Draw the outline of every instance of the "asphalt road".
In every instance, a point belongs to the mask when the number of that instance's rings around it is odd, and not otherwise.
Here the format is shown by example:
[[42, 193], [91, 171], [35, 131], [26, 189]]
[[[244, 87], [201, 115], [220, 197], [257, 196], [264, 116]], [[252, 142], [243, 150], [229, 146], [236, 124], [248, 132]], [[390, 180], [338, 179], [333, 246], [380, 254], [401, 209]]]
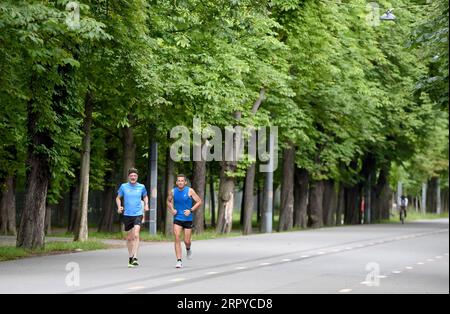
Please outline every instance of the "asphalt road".
[[396, 224], [340, 227], [298, 232], [291, 232], [199, 241], [193, 243], [193, 259], [184, 261], [184, 269], [174, 269], [175, 261], [172, 243], [147, 243], [141, 246], [139, 259], [142, 266], [132, 269], [127, 269], [127, 252], [124, 248], [31, 258], [0, 263], [0, 293], [159, 293], [225, 294], [244, 293], [265, 294], [330, 293], [334, 294], [363, 293], [375, 294], [388, 293], [449, 293], [449, 219], [413, 222], [404, 225]]

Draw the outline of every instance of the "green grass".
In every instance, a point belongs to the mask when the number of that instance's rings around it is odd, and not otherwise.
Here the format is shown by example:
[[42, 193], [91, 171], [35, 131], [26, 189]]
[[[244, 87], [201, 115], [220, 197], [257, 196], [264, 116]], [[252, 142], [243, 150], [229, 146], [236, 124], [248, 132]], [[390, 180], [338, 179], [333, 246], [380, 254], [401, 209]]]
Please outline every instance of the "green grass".
[[[89, 239], [97, 241], [106, 240], [126, 240], [126, 232], [113, 232], [109, 233], [107, 232], [89, 231]], [[234, 237], [242, 235], [242, 234], [239, 230], [233, 231], [229, 234], [217, 234], [214, 229], [208, 228], [204, 233], [200, 234], [193, 234], [193, 240], [204, 240], [221, 238], [230, 237]], [[147, 230], [142, 230], [140, 234], [140, 240], [148, 242], [162, 242], [173, 241], [173, 236], [167, 236], [160, 232], [155, 235], [152, 235], [147, 232]], [[72, 238], [74, 234], [66, 232], [60, 232], [47, 235], [51, 237]]]
[[83, 251], [87, 251], [105, 249], [109, 246], [99, 241], [90, 240], [85, 242], [51, 242], [47, 243], [43, 249], [32, 250], [8, 246], [0, 246], [0, 261], [14, 260], [27, 257], [47, 255], [66, 253], [76, 252], [81, 250]]
[[[449, 218], [449, 213], [443, 213], [439, 214], [433, 213], [425, 213], [425, 214], [411, 210], [410, 209], [407, 213], [406, 222], [410, 221], [425, 220], [432, 220], [436, 219]], [[397, 212], [393, 212], [390, 219], [388, 220], [382, 220], [381, 223], [399, 223], [399, 215]]]

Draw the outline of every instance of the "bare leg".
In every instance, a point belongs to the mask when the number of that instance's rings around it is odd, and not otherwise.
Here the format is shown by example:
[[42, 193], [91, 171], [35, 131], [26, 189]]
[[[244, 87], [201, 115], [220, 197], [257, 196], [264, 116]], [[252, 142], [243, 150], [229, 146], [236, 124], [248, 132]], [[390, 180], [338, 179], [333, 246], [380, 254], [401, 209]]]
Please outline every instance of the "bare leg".
[[182, 259], [181, 240], [181, 232], [183, 228], [181, 226], [174, 224], [173, 227], [174, 234], [175, 240], [175, 251], [177, 260]]
[[191, 239], [192, 229], [185, 229], [184, 232], [185, 238], [184, 236], [184, 241], [186, 248], [186, 249], [190, 249], [191, 247]]
[[134, 238], [133, 255], [136, 259], [137, 257], [139, 247], [140, 239], [140, 230], [141, 226], [137, 225], [131, 230], [134, 230]]
[[128, 231], [127, 236], [127, 245], [130, 259], [132, 256], [133, 258], [134, 242], [135, 244], [134, 234], [134, 230], [132, 229]]

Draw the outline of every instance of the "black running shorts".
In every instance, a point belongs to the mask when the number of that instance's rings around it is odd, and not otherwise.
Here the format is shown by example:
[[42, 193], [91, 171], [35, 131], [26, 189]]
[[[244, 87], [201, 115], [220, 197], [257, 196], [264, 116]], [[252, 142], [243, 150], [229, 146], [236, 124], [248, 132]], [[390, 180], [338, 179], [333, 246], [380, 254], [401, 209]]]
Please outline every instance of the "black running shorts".
[[178, 225], [184, 228], [185, 229], [192, 229], [193, 227], [193, 222], [191, 221], [186, 221], [174, 220], [174, 224]]
[[141, 226], [143, 218], [142, 214], [141, 216], [123, 216], [122, 221], [125, 227], [125, 231], [129, 231], [136, 226]]

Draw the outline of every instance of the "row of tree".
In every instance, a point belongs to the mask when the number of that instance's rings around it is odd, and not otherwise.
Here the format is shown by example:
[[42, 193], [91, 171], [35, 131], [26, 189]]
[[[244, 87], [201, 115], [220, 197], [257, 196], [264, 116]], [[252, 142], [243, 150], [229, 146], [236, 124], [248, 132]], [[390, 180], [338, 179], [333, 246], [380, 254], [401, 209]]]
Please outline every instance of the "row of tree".
[[[0, 224], [2, 233], [16, 233], [15, 191], [24, 191], [24, 207], [20, 215], [17, 239], [17, 246], [31, 248], [43, 247], [51, 206], [64, 207], [64, 197], [70, 196], [69, 216], [64, 219], [77, 240], [84, 241], [88, 238], [89, 191], [103, 191], [102, 214], [98, 229], [110, 232], [115, 218], [113, 200], [118, 185], [127, 179], [127, 169], [137, 165], [145, 182], [150, 186], [149, 158], [158, 142], [160, 174], [157, 187], [159, 198], [158, 223], [169, 233], [171, 220], [164, 212], [164, 197], [172, 186], [176, 171], [188, 174], [196, 191], [204, 198], [208, 180], [218, 193], [217, 217], [212, 218], [219, 233], [231, 232], [234, 194], [237, 189], [245, 191], [240, 215], [243, 233], [251, 234], [255, 191], [264, 191], [266, 208], [275, 186], [281, 186], [278, 230], [329, 225], [379, 221], [389, 217], [393, 188], [401, 180], [411, 196], [420, 195], [422, 184], [428, 181], [436, 192], [430, 193], [429, 200], [436, 202], [437, 191], [448, 192], [448, 2], [441, 0], [435, 2], [395, 0], [390, 4], [396, 9], [397, 21], [380, 23], [364, 0], [333, 1], [329, 0], [115, 0], [70, 2], [63, 0], [3, 0], [0, 5], [0, 180], [2, 188]], [[269, 174], [259, 173], [257, 160], [174, 162], [170, 156], [170, 132], [176, 125], [185, 125], [192, 129], [193, 118], [201, 119], [203, 126], [279, 127], [280, 165], [272, 183]], [[203, 212], [196, 216], [196, 231], [202, 233], [204, 226]], [[366, 206], [365, 217], [361, 217], [361, 201], [364, 196]], [[271, 211], [261, 210], [261, 223]]]

